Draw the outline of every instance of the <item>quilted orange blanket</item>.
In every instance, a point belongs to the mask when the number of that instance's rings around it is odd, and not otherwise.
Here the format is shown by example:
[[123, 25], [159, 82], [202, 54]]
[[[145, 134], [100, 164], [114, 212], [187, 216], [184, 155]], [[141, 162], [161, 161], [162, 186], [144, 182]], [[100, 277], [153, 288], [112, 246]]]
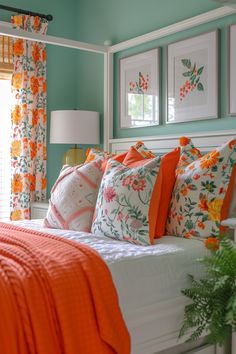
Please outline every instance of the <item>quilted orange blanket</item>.
[[93, 250], [86, 246], [55, 236], [25, 229], [10, 224], [0, 223], [0, 353], [7, 354], [130, 354], [130, 339], [119, 308], [118, 299], [109, 270], [99, 255]]

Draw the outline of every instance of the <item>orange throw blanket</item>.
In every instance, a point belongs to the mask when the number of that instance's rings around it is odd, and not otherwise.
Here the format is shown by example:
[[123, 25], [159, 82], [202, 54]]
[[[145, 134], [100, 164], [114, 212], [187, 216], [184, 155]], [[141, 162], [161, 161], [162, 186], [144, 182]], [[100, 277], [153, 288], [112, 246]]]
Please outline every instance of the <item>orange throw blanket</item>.
[[63, 238], [26, 229], [9, 224], [0, 223], [0, 354], [130, 354], [130, 339], [118, 305], [118, 298], [112, 280], [110, 272], [102, 258], [91, 248]]

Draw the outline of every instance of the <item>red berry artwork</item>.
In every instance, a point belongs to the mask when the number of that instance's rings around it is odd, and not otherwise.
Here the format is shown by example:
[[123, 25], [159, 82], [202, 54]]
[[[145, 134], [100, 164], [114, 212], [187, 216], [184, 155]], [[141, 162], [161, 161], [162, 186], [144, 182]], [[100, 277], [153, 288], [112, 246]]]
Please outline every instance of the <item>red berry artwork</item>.
[[189, 69], [182, 74], [186, 79], [184, 83], [180, 88], [179, 97], [180, 95], [180, 101], [184, 101], [183, 100], [187, 95], [195, 90], [202, 91], [204, 91], [204, 87], [201, 81], [201, 76], [203, 72], [204, 68], [204, 66], [199, 67], [198, 69], [196, 63], [192, 64], [190, 59], [182, 59], [181, 61], [184, 67]]
[[148, 74], [144, 75], [143, 73], [139, 72], [139, 74], [138, 81], [134, 82], [130, 81], [129, 84], [129, 90], [130, 92], [142, 94], [146, 93], [149, 87], [149, 76]]

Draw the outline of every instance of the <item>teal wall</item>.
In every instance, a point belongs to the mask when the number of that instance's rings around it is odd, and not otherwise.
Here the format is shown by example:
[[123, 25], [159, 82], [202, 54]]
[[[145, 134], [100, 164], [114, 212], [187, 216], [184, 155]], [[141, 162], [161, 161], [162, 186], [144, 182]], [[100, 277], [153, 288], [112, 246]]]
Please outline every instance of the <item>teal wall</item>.
[[[47, 138], [49, 142], [49, 132], [50, 114], [51, 110], [62, 109], [72, 109], [76, 107], [77, 103], [77, 80], [76, 76], [78, 51], [74, 50], [50, 45], [47, 45], [47, 88], [48, 134]], [[53, 15], [55, 19], [49, 25], [47, 34], [69, 38], [76, 38], [77, 28], [77, 1], [71, 0], [68, 7], [68, 0], [43, 0], [39, 1], [33, 0], [5, 0], [2, 4]], [[68, 149], [67, 145], [47, 144], [47, 173], [48, 185], [47, 189], [49, 193], [61, 167], [63, 153]], [[0, 10], [0, 20], [6, 21], [10, 21], [10, 13]]]
[[[236, 15], [190, 30], [120, 53], [115, 56], [115, 80], [114, 131], [115, 137], [120, 137], [179, 133], [185, 133], [193, 131], [224, 129], [236, 128], [236, 119], [228, 117], [226, 104], [227, 94], [227, 24], [236, 23]], [[162, 47], [162, 112], [161, 116], [163, 123], [165, 118], [166, 62], [166, 45], [177, 40], [216, 28], [221, 28], [220, 83], [220, 119], [181, 124], [163, 125], [151, 128], [120, 130], [118, 126], [118, 62], [121, 57], [140, 52], [158, 46]], [[132, 38], [216, 8], [217, 4], [209, 0], [98, 0], [49, 0], [38, 1], [34, 0], [5, 0], [6, 5], [24, 8], [40, 12], [51, 13], [55, 18], [49, 25], [48, 34], [99, 44], [103, 44], [104, 40], [111, 39], [113, 44]], [[48, 126], [50, 121], [50, 111], [57, 109], [71, 109], [75, 108], [99, 111], [103, 120], [103, 56], [98, 54], [92, 54], [80, 51], [47, 45], [48, 113]], [[48, 143], [47, 175], [49, 192], [57, 176], [61, 166], [62, 155], [69, 147], [64, 145], [53, 145]], [[9, 20], [9, 13], [0, 10], [0, 20]]]
[[[122, 52], [115, 55], [114, 81], [114, 136], [119, 138], [132, 136], [159, 135], [186, 133], [196, 131], [206, 131], [236, 128], [236, 118], [227, 116], [227, 89], [228, 85], [227, 74], [227, 62], [228, 58], [227, 43], [227, 24], [236, 23], [236, 15], [234, 15], [185, 31]], [[165, 124], [166, 108], [166, 77], [167, 45], [172, 42], [196, 35], [200, 33], [215, 29], [220, 27], [219, 76], [219, 100], [220, 104], [219, 111], [219, 119], [206, 120], [189, 123]], [[94, 43], [101, 44], [107, 39], [111, 39], [113, 44], [132, 38], [185, 19], [213, 9], [219, 6], [210, 0], [149, 0], [145, 1], [141, 0], [100, 0], [98, 3], [93, 0], [80, 0], [78, 8], [78, 39]], [[156, 47], [158, 46], [162, 48], [161, 62], [161, 76], [162, 80], [161, 101], [161, 117], [162, 125], [156, 127], [129, 129], [120, 129], [118, 112], [119, 106], [119, 98], [118, 75], [119, 59], [123, 57]], [[86, 58], [79, 56], [78, 65], [78, 94], [83, 86], [83, 92], [88, 92], [91, 83], [86, 80]], [[101, 89], [101, 83], [103, 79], [103, 73], [101, 61], [93, 64], [93, 81], [99, 83], [99, 89], [96, 93], [99, 100], [102, 100]], [[78, 96], [78, 103], [83, 105], [84, 101], [83, 96]], [[85, 105], [89, 106], [90, 100], [87, 96]], [[87, 70], [91, 70], [88, 65]]]

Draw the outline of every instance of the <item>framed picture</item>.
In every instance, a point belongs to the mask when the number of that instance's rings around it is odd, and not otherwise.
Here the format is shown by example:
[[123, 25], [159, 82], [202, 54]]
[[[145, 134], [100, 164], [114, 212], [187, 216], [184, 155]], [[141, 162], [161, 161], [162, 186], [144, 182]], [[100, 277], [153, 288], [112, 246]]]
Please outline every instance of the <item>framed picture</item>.
[[157, 48], [139, 54], [120, 59], [120, 128], [134, 128], [151, 126], [159, 124], [159, 88], [160, 84], [159, 75], [159, 49]]
[[230, 43], [229, 50], [229, 114], [232, 115], [236, 115], [236, 24], [230, 26], [230, 32], [229, 45]]
[[217, 30], [171, 44], [168, 47], [168, 74], [167, 123], [175, 123], [214, 118], [218, 118], [218, 30]]

